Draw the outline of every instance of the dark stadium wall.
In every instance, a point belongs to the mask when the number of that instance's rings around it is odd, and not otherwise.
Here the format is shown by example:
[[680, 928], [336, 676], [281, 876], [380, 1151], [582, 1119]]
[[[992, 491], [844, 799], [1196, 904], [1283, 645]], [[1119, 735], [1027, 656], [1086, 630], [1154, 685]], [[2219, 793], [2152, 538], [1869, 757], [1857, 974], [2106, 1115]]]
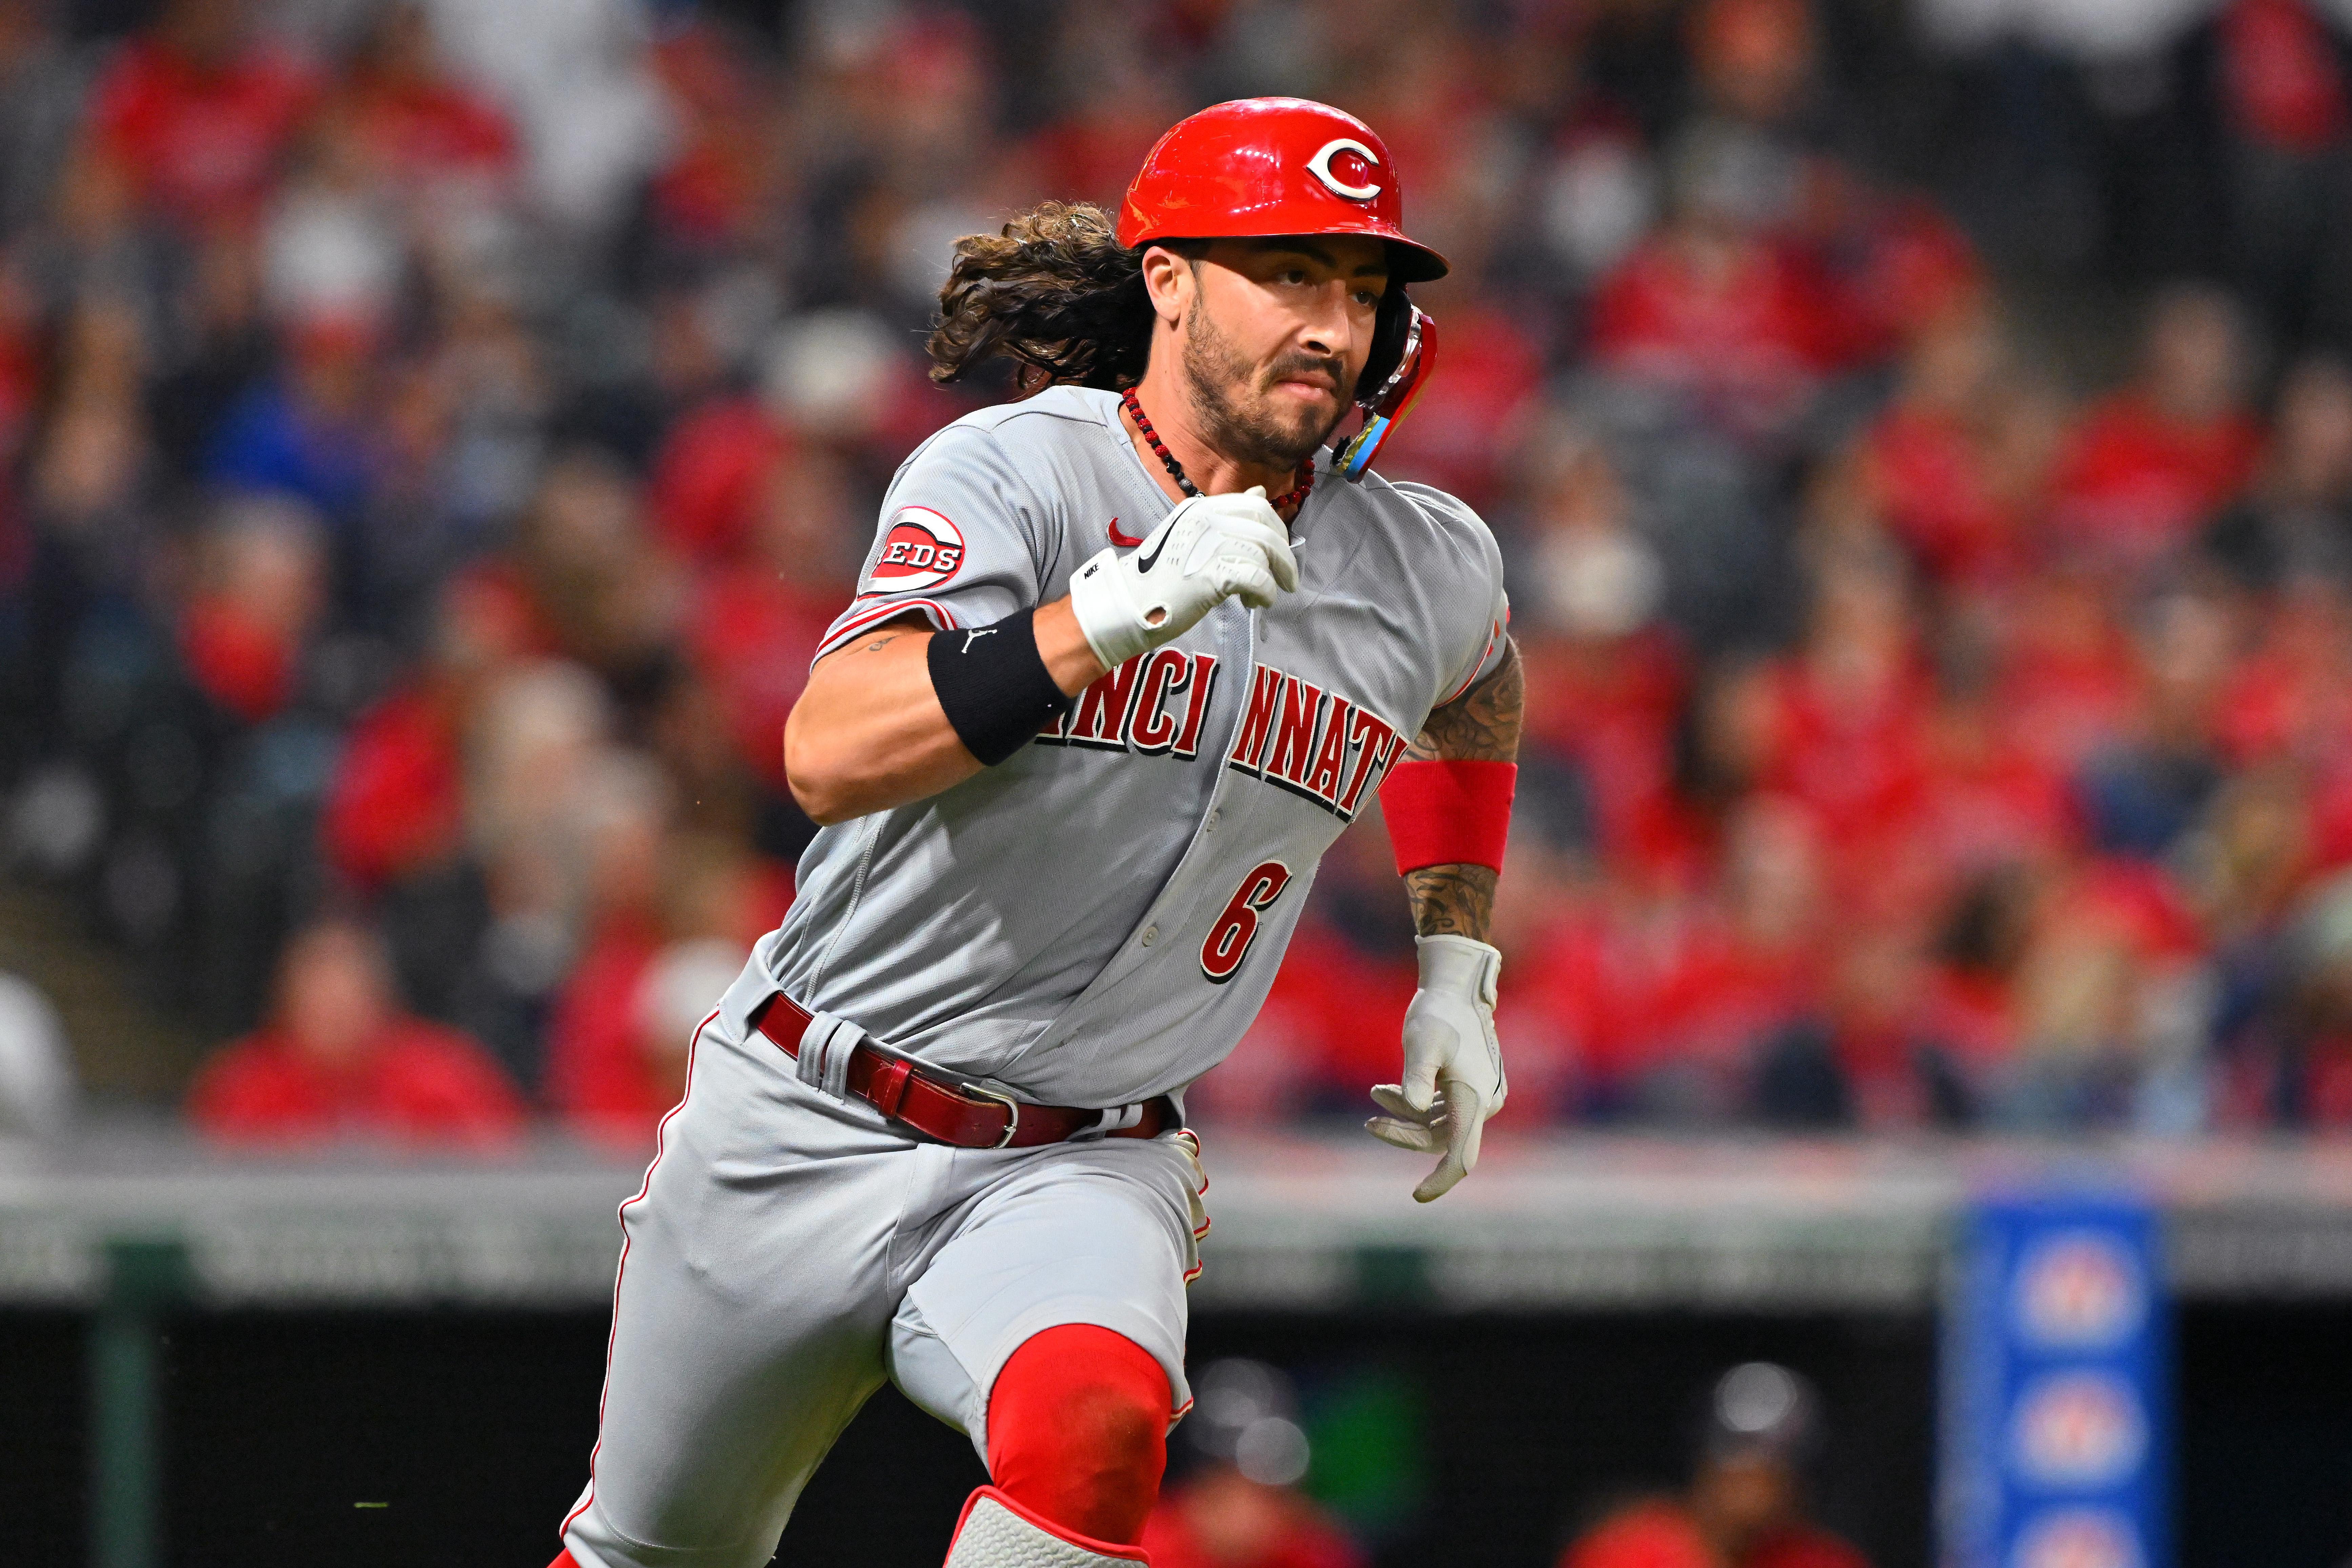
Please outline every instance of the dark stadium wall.
[[[1700, 1391], [1727, 1363], [1761, 1356], [1797, 1367], [1819, 1383], [1832, 1426], [1816, 1478], [1818, 1514], [1867, 1550], [1877, 1568], [1927, 1568], [1932, 1470], [1933, 1325], [1910, 1317], [1776, 1318], [1654, 1313], [1571, 1317], [1205, 1315], [1193, 1325], [1192, 1364], [1240, 1354], [1273, 1362], [1297, 1377], [1310, 1429], [1319, 1399], [1378, 1378], [1411, 1392], [1404, 1504], [1373, 1530], [1380, 1567], [1549, 1568], [1572, 1531], [1615, 1498], [1674, 1484], [1684, 1465]], [[377, 1568], [428, 1562], [457, 1568], [539, 1568], [554, 1551], [552, 1528], [577, 1493], [593, 1436], [605, 1323], [601, 1314], [210, 1313], [173, 1319], [166, 1337], [163, 1563], [173, 1568]], [[2189, 1308], [2180, 1318], [2179, 1563], [2339, 1568], [2352, 1540], [2352, 1308]], [[982, 1472], [968, 1443], [886, 1389], [854, 1424], [803, 1501], [781, 1563], [933, 1568], [958, 1506]], [[0, 1323], [0, 1518], [21, 1561], [68, 1565], [87, 1560], [85, 1320], [64, 1312], [8, 1311]]]
[[87, 1558], [85, 1528], [88, 1434], [82, 1385], [87, 1319], [67, 1311], [0, 1310], [0, 1531], [5, 1531], [12, 1552], [23, 1551], [26, 1561], [77, 1564]]

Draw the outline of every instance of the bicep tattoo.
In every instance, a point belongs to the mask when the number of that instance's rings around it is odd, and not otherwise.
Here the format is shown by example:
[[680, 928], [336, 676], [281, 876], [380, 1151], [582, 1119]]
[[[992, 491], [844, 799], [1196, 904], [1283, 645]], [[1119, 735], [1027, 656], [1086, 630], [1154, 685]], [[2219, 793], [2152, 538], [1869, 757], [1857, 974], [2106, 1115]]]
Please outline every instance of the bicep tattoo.
[[1494, 670], [1457, 698], [1432, 711], [1421, 732], [1408, 749], [1407, 757], [1415, 760], [1445, 759], [1513, 762], [1517, 756], [1524, 704], [1524, 675], [1516, 642], [1507, 642], [1504, 657]]

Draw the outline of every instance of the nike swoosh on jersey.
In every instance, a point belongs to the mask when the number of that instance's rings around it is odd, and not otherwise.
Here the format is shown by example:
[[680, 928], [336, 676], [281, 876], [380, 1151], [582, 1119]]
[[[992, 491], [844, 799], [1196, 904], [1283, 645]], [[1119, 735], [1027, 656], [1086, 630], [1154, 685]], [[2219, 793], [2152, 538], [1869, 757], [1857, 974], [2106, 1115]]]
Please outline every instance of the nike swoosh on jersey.
[[1108, 540], [1114, 546], [1130, 549], [1139, 547], [1143, 542], [1142, 537], [1128, 535], [1119, 529], [1118, 517], [1113, 517], [1109, 522], [1108, 530]]

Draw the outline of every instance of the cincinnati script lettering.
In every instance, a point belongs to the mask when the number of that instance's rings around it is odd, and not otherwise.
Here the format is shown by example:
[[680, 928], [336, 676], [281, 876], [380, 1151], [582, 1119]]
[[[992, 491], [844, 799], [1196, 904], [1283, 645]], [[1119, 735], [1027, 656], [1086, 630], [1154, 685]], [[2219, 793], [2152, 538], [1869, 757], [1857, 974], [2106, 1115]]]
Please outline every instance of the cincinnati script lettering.
[[[1257, 666], [1227, 765], [1351, 820], [1360, 801], [1402, 753], [1408, 740], [1389, 722], [1349, 700], [1277, 668]], [[1133, 659], [1088, 686], [1066, 717], [1042, 730], [1037, 743], [1192, 759], [1196, 756], [1218, 667], [1215, 656], [1163, 648]]]
[[1218, 666], [1216, 656], [1167, 647], [1133, 658], [1089, 685], [1067, 714], [1041, 731], [1037, 743], [1170, 755], [1187, 761], [1196, 756]]
[[1271, 667], [1259, 666], [1227, 766], [1319, 804], [1344, 820], [1351, 820], [1361, 799], [1401, 754], [1408, 739], [1381, 717], [1307, 681]]

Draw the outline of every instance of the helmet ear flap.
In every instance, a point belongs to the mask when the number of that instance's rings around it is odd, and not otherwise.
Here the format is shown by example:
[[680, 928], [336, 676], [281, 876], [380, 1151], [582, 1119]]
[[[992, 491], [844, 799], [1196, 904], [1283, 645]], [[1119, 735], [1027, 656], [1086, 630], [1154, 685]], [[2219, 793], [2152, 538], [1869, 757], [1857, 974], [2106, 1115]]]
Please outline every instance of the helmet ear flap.
[[1370, 349], [1350, 400], [1368, 410], [1377, 402], [1381, 390], [1398, 367], [1414, 310], [1403, 284], [1394, 283], [1382, 293], [1376, 314]]
[[1406, 300], [1403, 288], [1392, 286], [1383, 296], [1381, 314], [1376, 317], [1372, 351], [1358, 384], [1355, 401], [1365, 419], [1357, 435], [1337, 452], [1335, 466], [1349, 481], [1360, 481], [1387, 437], [1410, 406], [1433, 369], [1435, 357], [1434, 321]]

